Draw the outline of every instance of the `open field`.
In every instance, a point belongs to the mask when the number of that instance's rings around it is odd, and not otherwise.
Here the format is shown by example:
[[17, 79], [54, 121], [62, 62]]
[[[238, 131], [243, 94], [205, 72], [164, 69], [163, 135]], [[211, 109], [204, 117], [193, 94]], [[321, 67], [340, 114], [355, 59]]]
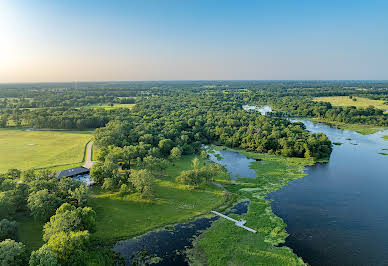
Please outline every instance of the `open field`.
[[296, 158], [287, 158], [279, 156], [266, 155], [238, 150], [232, 151], [238, 151], [250, 158], [258, 158], [263, 160], [263, 162], [253, 162], [251, 168], [256, 171], [257, 178], [240, 178], [239, 183], [227, 185], [226, 188], [230, 191], [239, 194], [241, 199], [249, 199], [250, 203], [248, 213], [240, 216], [234, 214], [230, 216], [238, 220], [243, 219], [247, 221], [246, 226], [250, 227], [258, 231], [255, 234], [235, 226], [234, 224], [224, 219], [220, 219], [214, 222], [212, 226], [194, 241], [194, 248], [188, 251], [189, 256], [194, 265], [258, 265], [257, 261], [261, 265], [304, 265], [304, 262], [287, 247], [277, 247], [277, 245], [284, 242], [287, 235], [284, 222], [272, 212], [269, 200], [265, 199], [266, 195], [281, 188], [293, 180], [304, 176], [303, 170], [306, 165], [310, 165], [314, 162], [306, 159]]
[[[11, 168], [16, 168], [22, 170], [33, 168], [62, 167], [67, 168], [72, 165], [62, 166], [66, 164], [77, 164], [82, 162], [86, 143], [90, 140], [92, 136], [90, 132], [70, 131], [30, 131], [14, 129], [0, 129], [0, 172], [4, 172]], [[56, 168], [51, 168], [54, 170], [59, 170]]]
[[350, 106], [363, 107], [367, 107], [371, 105], [375, 107], [376, 108], [383, 110], [388, 110], [388, 105], [384, 105], [384, 101], [380, 100], [374, 100], [366, 98], [358, 97], [352, 97], [357, 99], [357, 101], [354, 101], [347, 96], [334, 96], [330, 97], [317, 97], [313, 99], [316, 101], [329, 102], [334, 106]]
[[[224, 191], [213, 185], [204, 185], [198, 189], [190, 190], [187, 186], [176, 183], [175, 178], [179, 175], [181, 171], [191, 169], [191, 162], [194, 156], [185, 156], [181, 159], [168, 167], [166, 176], [157, 180], [155, 186], [155, 197], [151, 202], [143, 199], [136, 193], [121, 197], [117, 193], [105, 192], [96, 187], [92, 189], [92, 197], [89, 204], [97, 213], [97, 232], [93, 235], [99, 240], [103, 240], [105, 244], [107, 241], [128, 238], [144, 233], [148, 231], [165, 225], [184, 221], [202, 214], [207, 214], [214, 208], [224, 203]], [[208, 163], [202, 160], [203, 164]]]
[[124, 104], [114, 103], [113, 106], [112, 106], [108, 104], [100, 104], [85, 106], [85, 108], [103, 108], [107, 110], [119, 108], [126, 108], [131, 109], [136, 105], [134, 104]]

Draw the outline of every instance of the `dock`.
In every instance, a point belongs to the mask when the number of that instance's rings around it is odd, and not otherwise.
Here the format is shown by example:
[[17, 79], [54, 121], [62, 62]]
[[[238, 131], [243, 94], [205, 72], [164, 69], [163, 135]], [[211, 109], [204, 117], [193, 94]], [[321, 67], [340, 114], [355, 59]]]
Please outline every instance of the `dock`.
[[246, 222], [247, 221], [243, 220], [238, 221], [225, 215], [220, 213], [216, 211], [210, 211], [213, 213], [230, 221], [234, 222], [236, 226], [240, 227], [253, 233], [256, 233], [257, 231], [248, 227], [244, 225]]

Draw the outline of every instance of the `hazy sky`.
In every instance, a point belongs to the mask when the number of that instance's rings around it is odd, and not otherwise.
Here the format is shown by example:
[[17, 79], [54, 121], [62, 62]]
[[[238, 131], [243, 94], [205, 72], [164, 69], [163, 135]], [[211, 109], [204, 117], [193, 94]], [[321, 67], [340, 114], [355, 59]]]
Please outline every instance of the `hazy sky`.
[[88, 0], [0, 0], [0, 82], [57, 81], [149, 80], [280, 79], [388, 79], [388, 0], [347, 1], [315, 0], [304, 1], [296, 0], [279, 1], [275, 0], [262, 1], [166, 0], [110, 1]]

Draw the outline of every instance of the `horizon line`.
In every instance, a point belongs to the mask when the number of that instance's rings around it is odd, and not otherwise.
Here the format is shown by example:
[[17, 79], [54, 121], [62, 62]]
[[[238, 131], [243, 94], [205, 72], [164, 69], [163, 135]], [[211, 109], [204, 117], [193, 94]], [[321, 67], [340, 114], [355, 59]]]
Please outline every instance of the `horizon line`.
[[364, 82], [388, 82], [388, 79], [181, 79], [171, 80], [168, 79], [164, 80], [97, 80], [93, 81], [89, 80], [77, 81], [36, 81], [14, 82], [0, 82], [1, 85], [10, 84], [33, 84], [68, 83], [106, 83], [115, 82], [119, 83], [132, 82], [223, 82], [221, 81], [230, 82], [234, 82], [249, 81], [253, 82], [255, 81], [260, 82], [264, 82], [268, 81], [273, 82], [296, 81], [300, 81], [307, 82], [305, 81], [314, 82], [324, 81], [341, 82], [347, 81]]

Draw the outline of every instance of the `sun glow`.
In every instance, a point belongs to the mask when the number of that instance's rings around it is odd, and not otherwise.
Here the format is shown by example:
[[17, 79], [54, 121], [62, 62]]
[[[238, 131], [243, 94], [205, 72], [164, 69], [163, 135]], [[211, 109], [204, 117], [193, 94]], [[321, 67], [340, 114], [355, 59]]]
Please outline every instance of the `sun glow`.
[[3, 0], [5, 1], [0, 1], [0, 69], [0, 80], [10, 80], [17, 67], [18, 63], [23, 63], [25, 59], [27, 52], [25, 48], [28, 44], [25, 43], [23, 39], [23, 33], [20, 29], [20, 25], [21, 21], [15, 9], [11, 4], [11, 1]]

